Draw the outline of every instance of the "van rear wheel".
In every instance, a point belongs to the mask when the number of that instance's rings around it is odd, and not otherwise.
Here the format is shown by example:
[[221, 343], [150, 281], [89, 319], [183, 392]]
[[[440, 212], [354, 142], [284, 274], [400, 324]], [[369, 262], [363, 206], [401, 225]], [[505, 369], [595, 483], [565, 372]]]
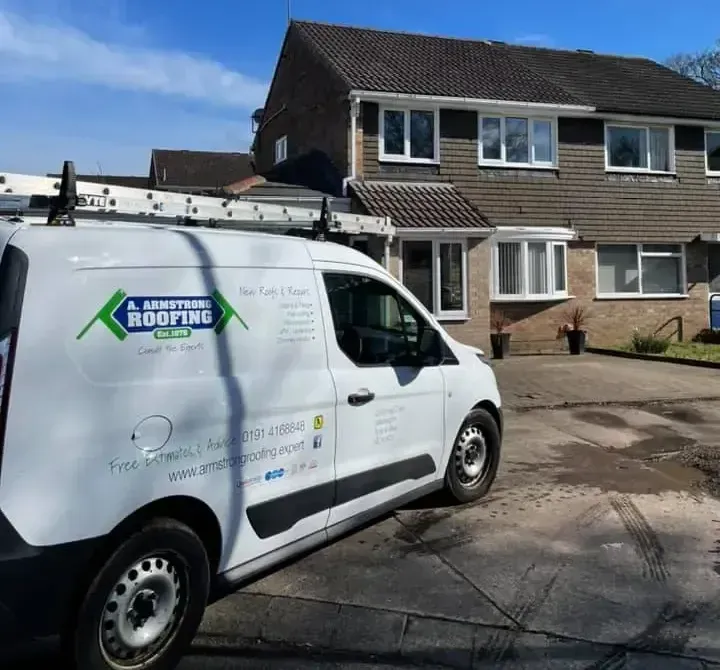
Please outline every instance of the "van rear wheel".
[[186, 525], [172, 519], [156, 519], [149, 522], [123, 542], [110, 557], [92, 582], [78, 611], [74, 630], [65, 642], [77, 670], [170, 670], [175, 667], [197, 631], [207, 602], [210, 579], [209, 561], [203, 544], [197, 535]]
[[454, 500], [461, 503], [471, 502], [480, 499], [488, 493], [496, 477], [500, 458], [501, 439], [498, 425], [490, 413], [483, 409], [477, 409], [470, 412], [463, 423], [456, 438], [448, 464], [445, 477], [446, 488]]

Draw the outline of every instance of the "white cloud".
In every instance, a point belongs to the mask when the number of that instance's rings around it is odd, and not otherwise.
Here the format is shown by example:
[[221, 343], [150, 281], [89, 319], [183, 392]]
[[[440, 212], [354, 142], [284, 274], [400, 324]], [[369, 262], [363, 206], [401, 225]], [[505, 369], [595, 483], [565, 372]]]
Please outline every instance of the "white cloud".
[[0, 10], [0, 80], [26, 83], [33, 80], [68, 81], [75, 83], [97, 85], [113, 89], [176, 96], [214, 105], [249, 109], [263, 104], [268, 85], [209, 59], [182, 52], [127, 46], [99, 40], [69, 25], [30, 20], [13, 13]]

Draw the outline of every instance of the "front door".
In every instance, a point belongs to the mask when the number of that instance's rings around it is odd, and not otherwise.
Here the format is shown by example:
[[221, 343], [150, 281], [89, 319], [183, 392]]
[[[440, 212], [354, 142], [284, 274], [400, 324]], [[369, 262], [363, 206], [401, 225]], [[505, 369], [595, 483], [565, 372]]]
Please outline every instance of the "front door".
[[336, 417], [336, 499], [329, 518], [329, 526], [398, 497], [439, 477], [444, 441], [444, 377], [440, 366], [414, 367], [407, 362], [413, 346], [426, 323], [421, 315], [384, 279], [368, 270], [357, 273], [333, 270], [319, 272], [318, 283], [326, 288], [321, 300], [327, 300], [333, 323], [326, 324], [329, 364], [335, 383], [338, 401]]
[[714, 329], [720, 329], [720, 244], [712, 243], [708, 245], [708, 269], [709, 295], [710, 327]]

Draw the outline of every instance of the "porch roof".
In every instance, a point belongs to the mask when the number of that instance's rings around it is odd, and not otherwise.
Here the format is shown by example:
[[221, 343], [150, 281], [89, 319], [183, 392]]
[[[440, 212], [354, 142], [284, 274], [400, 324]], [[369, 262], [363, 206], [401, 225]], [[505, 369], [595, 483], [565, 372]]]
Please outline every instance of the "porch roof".
[[463, 229], [492, 229], [493, 227], [485, 216], [450, 183], [430, 183], [367, 181], [354, 181], [350, 183], [350, 190], [371, 216], [390, 216], [392, 222], [397, 228], [428, 229], [446, 229], [450, 228]]

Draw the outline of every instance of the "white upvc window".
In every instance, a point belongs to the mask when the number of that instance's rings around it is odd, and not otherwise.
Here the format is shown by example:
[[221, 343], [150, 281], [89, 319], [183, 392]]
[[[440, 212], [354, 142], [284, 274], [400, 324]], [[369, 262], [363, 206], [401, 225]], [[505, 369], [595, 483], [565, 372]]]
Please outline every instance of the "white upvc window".
[[451, 320], [468, 318], [467, 255], [467, 243], [465, 239], [449, 240], [428, 238], [418, 239], [400, 239], [399, 279], [436, 318]]
[[561, 300], [568, 297], [567, 265], [567, 244], [566, 240], [548, 239], [535, 236], [524, 239], [520, 236], [502, 236], [492, 241], [492, 299], [496, 301], [530, 301]]
[[720, 129], [714, 129], [705, 131], [705, 148], [706, 170], [707, 174], [711, 176], [720, 176]]
[[675, 173], [675, 149], [674, 130], [673, 126], [634, 125], [606, 122], [605, 129], [605, 144], [606, 170], [611, 171], [626, 172]]
[[274, 148], [274, 163], [277, 164], [282, 162], [287, 159], [287, 136], [285, 135], [276, 140]]
[[517, 116], [493, 116], [479, 114], [479, 136], [478, 159], [480, 165], [498, 165], [512, 167], [538, 167], [545, 168], [557, 166], [557, 124], [555, 119]]
[[685, 297], [687, 292], [685, 247], [681, 244], [653, 244], [597, 244], [596, 249], [597, 297], [602, 298], [652, 298]]
[[409, 108], [381, 106], [379, 121], [379, 160], [418, 163], [428, 163], [433, 164], [439, 162], [439, 147], [440, 143], [439, 126], [439, 108]]

